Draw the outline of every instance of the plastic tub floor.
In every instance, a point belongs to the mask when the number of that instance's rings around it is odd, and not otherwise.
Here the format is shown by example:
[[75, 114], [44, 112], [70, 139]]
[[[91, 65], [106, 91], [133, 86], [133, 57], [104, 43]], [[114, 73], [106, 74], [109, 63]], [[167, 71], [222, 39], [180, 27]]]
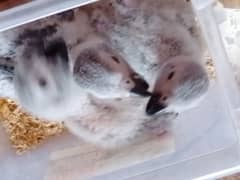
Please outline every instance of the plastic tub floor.
[[[128, 178], [155, 170], [159, 170], [170, 169], [171, 165], [178, 163], [189, 160], [183, 164], [191, 164], [193, 158], [201, 158], [208, 154], [230, 148], [237, 143], [237, 139], [236, 132], [232, 123], [231, 116], [228, 111], [221, 96], [218, 85], [215, 81], [213, 81], [208, 94], [200, 106], [182, 114], [177, 120], [175, 128], [175, 137], [176, 147], [175, 152], [157, 159], [152, 160], [141, 164], [96, 178], [97, 179], [114, 179], [115, 180]], [[43, 180], [47, 173], [49, 162], [49, 157], [52, 152], [69, 147], [78, 146], [78, 140], [70, 134], [63, 135], [55, 138], [50, 139], [47, 143], [40, 145], [37, 149], [25, 154], [21, 156], [15, 155], [14, 151], [11, 149], [6, 136], [2, 129], [0, 132], [0, 169], [1, 179], [8, 180]], [[170, 179], [179, 179], [173, 176]], [[139, 179], [139, 177], [135, 177], [134, 179]], [[218, 158], [224, 158], [224, 154], [223, 156]], [[184, 166], [182, 166], [183, 172], [184, 170]], [[176, 173], [176, 174], [180, 173], [182, 170]], [[139, 176], [143, 178], [145, 176]]]

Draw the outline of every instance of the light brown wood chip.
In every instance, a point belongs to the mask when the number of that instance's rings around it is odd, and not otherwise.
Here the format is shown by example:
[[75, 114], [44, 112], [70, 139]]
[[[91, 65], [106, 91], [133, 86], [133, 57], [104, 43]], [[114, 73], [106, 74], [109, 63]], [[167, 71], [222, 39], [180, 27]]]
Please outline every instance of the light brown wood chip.
[[11, 100], [7, 99], [0, 99], [0, 122], [3, 126], [9, 136], [10, 141], [15, 149], [17, 154], [21, 154], [25, 152], [34, 148], [45, 140], [52, 136], [58, 135], [62, 133], [64, 131], [64, 127], [63, 123], [60, 123], [44, 121], [38, 119], [23, 111], [16, 103]]
[[205, 65], [208, 73], [209, 78], [212, 79], [216, 79], [216, 73], [215, 68], [213, 62], [214, 61], [210, 58], [212, 57], [206, 56], [205, 59], [206, 57], [206, 61]]

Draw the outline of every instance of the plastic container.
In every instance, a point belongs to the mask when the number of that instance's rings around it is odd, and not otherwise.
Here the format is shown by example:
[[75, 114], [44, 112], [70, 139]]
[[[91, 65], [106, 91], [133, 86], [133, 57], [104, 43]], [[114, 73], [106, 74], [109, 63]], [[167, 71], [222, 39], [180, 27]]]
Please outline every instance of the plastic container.
[[[175, 126], [176, 147], [175, 152], [147, 162], [123, 169], [101, 176], [92, 178], [95, 179], [113, 180], [124, 179], [169, 179], [174, 180], [199, 178], [200, 179], [212, 179], [240, 170], [240, 151], [237, 132], [236, 119], [240, 117], [239, 111], [240, 105], [239, 92], [234, 79], [221, 38], [219, 31], [219, 23], [225, 19], [220, 18], [221, 11], [213, 0], [192, 0], [194, 7], [215, 65], [217, 73], [217, 80], [212, 82], [207, 96], [199, 107], [190, 110], [182, 114]], [[78, 141], [73, 137], [68, 135], [56, 138], [36, 150], [19, 157], [13, 153], [9, 146], [3, 146], [0, 158], [0, 173], [2, 179], [10, 180], [14, 179], [23, 180], [39, 180], [44, 178], [48, 169], [48, 162], [50, 152], [68, 147], [73, 147], [77, 145]], [[45, 1], [36, 1], [2, 13], [0, 16], [1, 25], [0, 29], [3, 30], [28, 22], [68, 9], [84, 4], [88, 1], [66, 1], [68, 2], [58, 1], [57, 3], [53, 0], [48, 2], [48, 8]], [[24, 9], [28, 9], [28, 17], [24, 15], [25, 18], [20, 17], [11, 22], [11, 18], [14, 13], [19, 13]], [[34, 13], [29, 10], [34, 7], [42, 10]], [[7, 24], [2, 23], [3, 17], [9, 17], [10, 21], [3, 21]], [[7, 144], [3, 138], [1, 143]], [[50, 8], [54, 6], [54, 10]]]
[[0, 12], [0, 32], [9, 29], [28, 23], [55, 14], [74, 8], [80, 6], [93, 2], [95, 2], [98, 0], [67, 0], [69, 1], [61, 0], [32, 0], [31, 2], [27, 2], [26, 4], [13, 7], [13, 8]]

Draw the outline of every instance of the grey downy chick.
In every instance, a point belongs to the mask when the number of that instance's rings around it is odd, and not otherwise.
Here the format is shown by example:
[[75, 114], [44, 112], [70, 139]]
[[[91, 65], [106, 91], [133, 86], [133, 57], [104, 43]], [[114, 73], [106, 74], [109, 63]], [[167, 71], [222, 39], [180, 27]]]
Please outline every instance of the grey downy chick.
[[[72, 82], [70, 73], [68, 51], [65, 43], [63, 39], [56, 37], [51, 38], [47, 36], [43, 37], [39, 30], [29, 30], [28, 35], [24, 38], [23, 43], [18, 49], [16, 58], [18, 63], [17, 63], [15, 71], [14, 82], [15, 90], [19, 101], [22, 106], [28, 111], [29, 111], [35, 115], [45, 118], [52, 119], [64, 117], [63, 116], [64, 113], [68, 113], [68, 111], [65, 107], [67, 102], [72, 100], [68, 95], [71, 94]], [[67, 111], [62, 111], [65, 109]]]
[[67, 44], [71, 61], [71, 68], [75, 79], [80, 88], [87, 93], [90, 93], [98, 97], [115, 97], [128, 96], [130, 92], [144, 96], [149, 95], [147, 91], [148, 87], [148, 83], [137, 73], [132, 68], [119, 53], [119, 52], [112, 47], [107, 38], [102, 36], [94, 30], [89, 19], [89, 15], [84, 10], [76, 9], [74, 11], [70, 11], [66, 14], [69, 20], [60, 24], [59, 29], [60, 32]]
[[181, 112], [185, 110], [196, 106], [204, 96], [206, 94], [209, 84], [209, 80], [206, 72], [204, 68], [201, 64], [194, 60], [190, 57], [184, 56], [177, 56], [170, 59], [163, 64], [159, 72], [159, 75], [155, 83], [155, 86], [150, 99], [146, 107], [146, 113], [149, 115], [153, 115], [159, 112], [169, 110], [177, 112]]
[[74, 60], [73, 67], [73, 74], [76, 81], [81, 88], [85, 89], [95, 96], [105, 98], [114, 98], [119, 97], [128, 96], [132, 93], [137, 94], [143, 96], [149, 96], [150, 94], [148, 91], [149, 86], [142, 76], [133, 70], [133, 69], [118, 52], [113, 49], [107, 41], [97, 36], [92, 35], [84, 42], [80, 44], [71, 51], [71, 55]]

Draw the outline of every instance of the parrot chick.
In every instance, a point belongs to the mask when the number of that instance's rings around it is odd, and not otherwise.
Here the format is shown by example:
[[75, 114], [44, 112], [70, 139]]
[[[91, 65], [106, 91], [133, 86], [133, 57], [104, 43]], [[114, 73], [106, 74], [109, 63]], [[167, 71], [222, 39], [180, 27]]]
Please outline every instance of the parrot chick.
[[172, 110], [176, 112], [180, 112], [195, 106], [197, 105], [207, 92], [209, 84], [209, 80], [206, 72], [204, 68], [201, 64], [186, 56], [177, 56], [172, 58], [167, 61], [161, 66], [157, 80], [156, 80], [154, 89], [151, 97], [146, 107], [146, 113], [149, 115], [153, 115], [157, 113], [168, 109]]

